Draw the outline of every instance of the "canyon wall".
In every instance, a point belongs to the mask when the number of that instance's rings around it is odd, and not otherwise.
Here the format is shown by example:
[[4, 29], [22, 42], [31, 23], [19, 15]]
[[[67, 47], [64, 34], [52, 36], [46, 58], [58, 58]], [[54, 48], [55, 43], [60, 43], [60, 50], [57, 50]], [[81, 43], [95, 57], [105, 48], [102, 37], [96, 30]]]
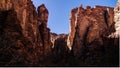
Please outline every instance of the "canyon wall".
[[[71, 49], [72, 55], [73, 53], [74, 59], [76, 56], [76, 59], [74, 60], [78, 61], [76, 65], [78, 64], [78, 66], [83, 65], [88, 65], [88, 66], [93, 64], [94, 65], [100, 64], [97, 66], [104, 65], [101, 60], [103, 59], [103, 56], [110, 58], [109, 55], [112, 54], [110, 55], [114, 54], [114, 57], [111, 57], [112, 60], [108, 61], [106, 59], [106, 66], [111, 64], [112, 62], [114, 67], [114, 58], [117, 61], [115, 58], [115, 56], [118, 60], [118, 54], [119, 50], [118, 45], [119, 45], [118, 38], [116, 39], [111, 39], [106, 36], [108, 36], [113, 32], [115, 32], [115, 26], [114, 17], [114, 13], [113, 8], [102, 6], [96, 6], [93, 8], [92, 8], [89, 6], [88, 6], [85, 8], [82, 7], [82, 4], [80, 7], [76, 8], [71, 11], [70, 22], [70, 32], [68, 38], [67, 46]], [[106, 56], [102, 53], [107, 53], [107, 49], [110, 53]], [[109, 49], [111, 48], [112, 49], [113, 47], [113, 52], [111, 53]], [[113, 53], [116, 52], [115, 54]]]
[[[70, 28], [71, 26], [70, 31], [69, 37], [70, 45], [67, 46], [72, 46], [74, 41], [73, 41], [75, 36], [77, 35], [75, 34], [79, 34], [79, 38], [77, 37], [79, 39], [80, 43], [84, 41], [85, 37], [86, 37], [86, 38], [89, 43], [91, 43], [93, 40], [98, 39], [98, 41], [101, 41], [101, 38], [100, 37], [103, 32], [110, 26], [113, 24], [114, 24], [113, 18], [114, 16], [113, 8], [105, 7], [97, 6], [94, 8], [89, 7], [91, 6], [87, 6], [86, 9], [82, 8], [82, 6], [81, 6], [77, 8], [76, 8], [71, 11], [70, 22]], [[86, 32], [90, 32], [88, 34], [90, 35], [87, 37], [85, 36]]]
[[44, 5], [39, 6], [38, 11], [38, 15], [35, 8], [31, 0], [1, 0], [0, 3], [0, 66], [32, 66], [41, 65], [40, 62], [42, 62], [46, 56], [50, 55], [51, 51], [51, 45], [52, 47], [50, 40], [50, 29], [48, 28], [47, 27], [48, 14], [49, 14], [47, 10]]
[[53, 59], [53, 63], [58, 66], [64, 66], [68, 63], [67, 60], [69, 56], [68, 55], [70, 51], [68, 47], [67, 46], [67, 40], [68, 34], [59, 34], [51, 33], [51, 39], [53, 43], [54, 47], [53, 45], [52, 55], [53, 53], [52, 57], [55, 59]]
[[47, 9], [44, 4], [40, 5], [37, 9], [37, 12], [31, 0], [0, 0], [0, 66], [118, 66], [119, 64], [119, 46], [118, 35], [113, 37], [112, 39], [110, 34], [115, 32], [119, 33], [119, 27], [115, 25], [120, 23], [119, 22], [119, 1], [118, 4], [114, 10], [114, 12], [112, 7], [98, 6], [94, 6], [96, 7], [92, 8], [88, 6], [85, 8], [82, 7], [82, 4], [79, 8], [72, 9], [70, 17], [70, 33], [68, 34], [60, 34], [50, 33], [50, 29], [47, 26], [48, 19], [49, 13]]
[[48, 17], [49, 13], [47, 9], [43, 3], [41, 6], [39, 6], [37, 10], [38, 10], [38, 19], [40, 24], [39, 25], [39, 30], [42, 41], [43, 46], [43, 50], [44, 54], [46, 57], [47, 59], [47, 54], [48, 56], [51, 52], [52, 47], [52, 43], [50, 39], [50, 30], [51, 29], [47, 28]]
[[118, 38], [120, 35], [120, 0], [118, 0], [116, 7], [114, 9], [114, 16], [115, 28], [116, 31], [112, 33], [107, 37], [112, 38]]

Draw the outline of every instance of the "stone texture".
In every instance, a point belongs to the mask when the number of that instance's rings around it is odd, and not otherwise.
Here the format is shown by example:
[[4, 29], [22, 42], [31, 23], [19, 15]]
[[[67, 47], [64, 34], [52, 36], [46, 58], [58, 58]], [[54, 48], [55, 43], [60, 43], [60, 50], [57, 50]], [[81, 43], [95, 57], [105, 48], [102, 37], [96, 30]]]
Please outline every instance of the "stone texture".
[[39, 29], [42, 41], [43, 45], [43, 46], [44, 51], [43, 49], [45, 56], [49, 55], [51, 53], [52, 45], [50, 38], [50, 30], [51, 29], [47, 28], [47, 24], [49, 12], [48, 11], [44, 4], [43, 4], [39, 6], [37, 10], [38, 10], [38, 14], [39, 22], [40, 22]]
[[[0, 3], [0, 66], [38, 66], [36, 65], [40, 66], [43, 64], [41, 64], [45, 57], [43, 56], [48, 55], [49, 55], [51, 51], [50, 33], [50, 29], [48, 28], [47, 27], [48, 13], [49, 15], [48, 10], [46, 14], [46, 12], [43, 12], [47, 10], [44, 5], [42, 5], [37, 9], [40, 9], [41, 10], [38, 10], [38, 15], [35, 8], [33, 5], [31, 0], [1, 0]], [[40, 8], [44, 8], [42, 9]]]
[[67, 64], [67, 60], [69, 52], [70, 52], [68, 47], [67, 46], [67, 36], [69, 35], [65, 34], [57, 34], [59, 35], [52, 33], [53, 36], [51, 38], [53, 37], [54, 41], [54, 44], [52, 45], [54, 45], [52, 53], [53, 53], [53, 59], [54, 57], [53, 62], [55, 64], [57, 64], [57, 66], [65, 66]]
[[55, 40], [57, 39], [58, 35], [59, 34], [53, 33], [51, 31], [50, 38], [50, 39], [52, 43], [52, 48], [54, 48]]
[[116, 7], [114, 9], [114, 16], [115, 28], [115, 32], [112, 33], [107, 37], [112, 38], [118, 38], [120, 35], [120, 0], [118, 0]]
[[39, 6], [37, 10], [38, 10], [38, 15], [40, 22], [45, 24], [46, 27], [47, 25], [47, 24], [49, 13], [47, 9], [44, 4], [43, 4]]
[[[71, 26], [70, 31], [70, 36], [69, 34], [70, 39], [69, 37], [70, 42], [70, 46], [74, 45], [73, 44], [73, 40], [75, 35], [75, 32], [78, 32], [80, 35], [79, 35], [81, 39], [81, 41], [83, 41], [83, 37], [85, 37], [81, 35], [86, 35], [85, 34], [85, 33], [87, 29], [87, 28], [91, 27], [89, 30], [91, 31], [88, 31], [93, 33], [90, 33], [90, 37], [87, 38], [89, 42], [90, 42], [96, 38], [100, 38], [99, 37], [104, 30], [108, 28], [106, 27], [109, 26], [113, 23], [113, 15], [114, 11], [113, 13], [113, 8], [109, 8], [105, 7], [96, 6], [96, 8], [91, 8], [89, 7], [88, 9], [88, 7], [85, 9], [81, 7], [73, 9], [71, 12], [70, 23], [70, 28]], [[109, 18], [107, 17], [108, 15], [109, 17]], [[81, 22], [86, 22], [84, 23]], [[94, 32], [94, 36], [93, 34]]]
[[[106, 59], [106, 67], [107, 65], [109, 66], [112, 62], [114, 67], [114, 65], [115, 61], [118, 62], [116, 61], [118, 60], [112, 61], [116, 58], [115, 57], [118, 59], [118, 53], [119, 49], [117, 48], [118, 46], [118, 39], [110, 39], [106, 37], [110, 34], [110, 33], [115, 31], [114, 24], [114, 13], [113, 8], [109, 7], [101, 6], [95, 6], [95, 8], [91, 8], [90, 6], [85, 7], [87, 8], [82, 8], [82, 4], [80, 7], [76, 8], [71, 11], [70, 22], [70, 32], [68, 38], [68, 43], [67, 45], [72, 48], [71, 51], [75, 59], [74, 60], [76, 64], [75, 65], [81, 66], [81, 65], [85, 66], [83, 65], [95, 65], [99, 64], [99, 66], [102, 65], [104, 65], [101, 60], [101, 59], [103, 59], [102, 55], [103, 56], [109, 58], [110, 58], [109, 56], [111, 52], [106, 56], [102, 53], [107, 53], [107, 49], [109, 51], [110, 47], [112, 49], [113, 47], [113, 52], [115, 52], [116, 52], [114, 57], [111, 57], [112, 60], [108, 61]], [[118, 63], [115, 64], [118, 65]], [[111, 44], [114, 43], [116, 44]], [[113, 54], [115, 53], [111, 53]]]
[[[70, 33], [68, 34], [60, 34], [50, 33], [50, 29], [47, 26], [47, 24], [49, 13], [47, 9], [44, 4], [38, 7], [37, 12], [31, 0], [0, 0], [0, 66], [118, 66], [119, 64], [119, 60], [118, 62], [119, 56], [119, 46], [118, 41], [119, 43], [118, 37], [113, 38], [109, 38], [109, 35], [113, 32], [117, 31], [118, 27], [115, 31], [116, 24], [118, 24], [119, 20], [119, 1], [118, 3], [118, 7], [116, 7], [113, 12], [113, 8], [109, 7], [101, 6], [97, 6], [94, 8], [90, 8], [92, 7], [88, 6], [85, 8], [82, 7], [82, 4], [80, 7], [76, 8], [71, 11], [70, 22]], [[114, 11], [115, 13], [115, 18], [114, 15]]]

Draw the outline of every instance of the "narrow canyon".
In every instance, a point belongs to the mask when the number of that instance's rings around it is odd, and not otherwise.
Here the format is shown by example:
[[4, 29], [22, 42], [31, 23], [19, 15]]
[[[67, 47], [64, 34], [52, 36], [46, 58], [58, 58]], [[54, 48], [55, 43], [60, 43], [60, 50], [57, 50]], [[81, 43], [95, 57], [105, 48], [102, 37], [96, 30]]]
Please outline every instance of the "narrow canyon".
[[116, 7], [112, 8], [113, 7], [101, 6], [97, 5], [93, 8], [89, 6], [85, 8], [82, 7], [82, 5], [76, 8], [71, 9], [70, 16], [70, 29], [68, 34], [58, 34], [50, 32], [50, 28], [48, 27], [47, 27], [49, 15], [49, 11], [45, 6], [44, 4], [40, 5], [37, 9], [37, 11], [31, 0], [0, 0], [0, 66], [39, 66], [43, 67], [54, 66], [94, 66], [119, 66], [119, 46], [120, 26], [120, 0], [118, 0]]

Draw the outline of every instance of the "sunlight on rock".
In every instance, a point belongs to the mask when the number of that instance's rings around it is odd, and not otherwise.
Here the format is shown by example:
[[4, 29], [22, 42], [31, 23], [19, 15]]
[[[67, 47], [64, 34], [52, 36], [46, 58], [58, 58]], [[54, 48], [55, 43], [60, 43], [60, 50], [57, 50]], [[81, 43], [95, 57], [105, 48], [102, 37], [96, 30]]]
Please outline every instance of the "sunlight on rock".
[[108, 38], [116, 38], [120, 37], [120, 0], [118, 0], [116, 7], [114, 9], [114, 16], [115, 28], [116, 31], [108, 36]]

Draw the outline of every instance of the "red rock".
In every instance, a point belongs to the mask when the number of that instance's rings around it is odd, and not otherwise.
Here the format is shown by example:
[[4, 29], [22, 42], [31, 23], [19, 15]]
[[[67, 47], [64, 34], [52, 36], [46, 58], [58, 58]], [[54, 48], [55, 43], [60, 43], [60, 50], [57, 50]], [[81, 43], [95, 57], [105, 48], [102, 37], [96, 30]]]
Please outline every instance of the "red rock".
[[102, 6], [97, 6], [94, 8], [89, 7], [91, 6], [87, 6], [86, 9], [82, 8], [82, 4], [80, 7], [76, 8], [71, 11], [70, 22], [70, 31], [69, 35], [63, 34], [58, 35], [53, 33], [50, 33], [50, 29], [47, 26], [48, 17], [49, 13], [47, 9], [44, 4], [43, 4], [37, 8], [38, 14], [31, 0], [0, 0], [0, 66], [118, 66], [119, 64], [119, 60], [118, 62], [119, 56], [119, 47], [118, 42], [119, 42], [118, 38], [115, 39], [106, 37], [112, 32], [115, 32], [114, 21], [113, 19], [114, 15], [113, 8]]
[[67, 61], [66, 63], [68, 56], [69, 52], [70, 52], [68, 47], [67, 46], [67, 39], [68, 35], [66, 34], [59, 34], [51, 33], [51, 37], [52, 35], [51, 39], [52, 37], [54, 48], [53, 46], [53, 51], [52, 51], [54, 59], [53, 60], [54, 62], [52, 63], [56, 63], [55, 64], [63, 66], [66, 65]]
[[[4, 1], [6, 0], [1, 0], [0, 3], [0, 66], [40, 66], [42, 62], [42, 58], [44, 61], [45, 55], [50, 55], [51, 50], [50, 33], [50, 29], [48, 28], [47, 27], [48, 13], [47, 13], [43, 11], [48, 10], [43, 5], [39, 7], [40, 9], [38, 13], [38, 15], [35, 8], [31, 0], [18, 0], [12, 1], [14, 0], [10, 0]], [[41, 8], [45, 8], [46, 9], [41, 9]], [[47, 15], [44, 15], [45, 14]]]
[[[113, 67], [115, 62], [111, 60], [116, 60], [115, 59], [115, 56], [118, 60], [118, 48], [115, 46], [118, 46], [118, 42], [119, 41], [115, 42], [115, 39], [110, 39], [106, 38], [108, 34], [109, 34], [115, 30], [114, 25], [114, 13], [113, 8], [102, 6], [97, 6], [94, 8], [89, 7], [91, 6], [87, 6], [86, 9], [85, 9], [81, 7], [76, 8], [71, 11], [70, 22], [70, 33], [68, 37], [68, 44], [70, 41], [69, 48], [71, 45], [72, 50], [71, 51], [74, 56], [74, 57], [76, 60], [77, 61], [72, 63], [78, 63], [78, 67], [79, 66], [83, 64], [83, 65], [85, 64], [93, 66], [91, 64], [95, 65], [100, 64], [100, 65], [104, 65], [100, 59], [100, 58], [105, 59], [105, 57], [106, 57], [110, 58], [109, 55], [111, 54], [105, 51], [108, 50], [110, 52], [109, 49], [112, 49], [112, 46], [115, 53], [116, 52], [114, 57], [113, 58], [112, 56], [110, 61], [107, 61], [106, 59], [106, 64], [110, 65], [110, 63], [113, 63]], [[107, 56], [102, 54], [104, 53], [108, 53]], [[116, 61], [116, 65], [118, 65], [117, 60]], [[115, 47], [116, 50], [114, 50]], [[97, 57], [98, 55], [99, 57], [99, 58]], [[104, 57], [104, 58], [102, 57], [103, 55]]]

